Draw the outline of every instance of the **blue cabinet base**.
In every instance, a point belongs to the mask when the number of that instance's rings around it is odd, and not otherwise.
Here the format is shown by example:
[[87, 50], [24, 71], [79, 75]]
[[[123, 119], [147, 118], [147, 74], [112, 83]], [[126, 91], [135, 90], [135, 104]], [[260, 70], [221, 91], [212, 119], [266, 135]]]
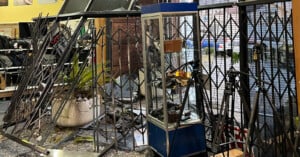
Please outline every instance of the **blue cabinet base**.
[[[201, 154], [206, 154], [206, 153], [205, 130], [203, 125], [199, 124], [195, 124], [177, 128], [179, 129], [166, 131], [158, 126], [148, 121], [148, 137], [150, 147], [157, 153], [162, 156], [167, 157], [193, 156]], [[168, 154], [167, 146], [168, 141], [170, 145], [170, 149]], [[168, 133], [170, 139], [166, 139], [166, 133]]]

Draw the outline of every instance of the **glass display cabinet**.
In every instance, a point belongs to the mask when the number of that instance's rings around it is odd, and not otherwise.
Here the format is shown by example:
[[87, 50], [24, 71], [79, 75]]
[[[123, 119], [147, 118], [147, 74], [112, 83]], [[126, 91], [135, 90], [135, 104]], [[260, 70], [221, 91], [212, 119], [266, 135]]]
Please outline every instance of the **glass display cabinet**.
[[186, 156], [204, 153], [206, 150], [204, 126], [201, 123], [203, 119], [203, 109], [199, 95], [199, 91], [201, 87], [197, 83], [197, 76], [199, 64], [199, 52], [198, 13], [196, 3], [161, 3], [142, 7], [142, 24], [143, 46], [143, 58], [145, 74], [145, 87], [147, 111], [148, 141], [152, 149], [162, 156]]

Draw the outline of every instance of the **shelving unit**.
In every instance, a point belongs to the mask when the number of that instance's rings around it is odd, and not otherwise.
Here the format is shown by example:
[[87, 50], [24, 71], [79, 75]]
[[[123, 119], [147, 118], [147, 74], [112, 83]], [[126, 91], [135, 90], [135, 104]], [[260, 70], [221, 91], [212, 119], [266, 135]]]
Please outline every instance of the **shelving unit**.
[[[14, 56], [20, 55], [29, 56], [29, 53], [33, 50], [27, 49], [1, 49], [0, 52], [1, 55], [6, 56], [9, 61], [13, 65], [5, 65], [8, 63], [0, 63], [2, 64], [0, 68], [1, 79], [0, 98], [7, 98], [12, 96], [17, 87], [18, 82], [24, 70], [24, 65], [20, 65], [22, 64], [20, 61], [20, 64], [16, 65], [13, 60], [12, 61], [9, 57], [10, 54], [15, 60], [19, 62], [19, 60]], [[3, 61], [5, 62], [5, 58]], [[23, 59], [26, 60], [26, 58]]]
[[[143, 7], [142, 10], [142, 24], [143, 46], [143, 51], [145, 74], [146, 97], [148, 128], [148, 138], [149, 144], [160, 156], [186, 156], [205, 153], [206, 149], [204, 127], [201, 123], [202, 121], [197, 102], [195, 80], [192, 75], [194, 69], [194, 65], [197, 61], [197, 52], [200, 51], [196, 48], [187, 50], [184, 44], [189, 37], [198, 42], [197, 27], [193, 27], [193, 20], [197, 15], [197, 5], [193, 3], [162, 3]], [[183, 29], [190, 29], [190, 35], [183, 35]]]
[[[25, 69], [25, 64], [28, 64], [28, 58], [26, 58], [24, 65], [16, 66], [15, 65], [11, 66], [6, 66], [0, 67], [0, 73], [2, 76], [5, 82], [5, 85], [1, 86], [0, 89], [0, 98], [8, 98], [12, 96], [17, 89], [22, 73]], [[29, 57], [31, 52], [32, 52], [32, 49], [1, 49], [0, 52], [0, 54], [4, 55], [8, 55], [12, 53], [26, 53], [27, 57]], [[49, 67], [53, 66], [53, 67], [57, 66], [55, 54], [47, 54], [51, 56], [47, 56], [49, 57], [44, 59], [45, 64], [41, 65], [44, 67]], [[63, 65], [68, 66], [72, 63], [66, 63]], [[52, 51], [52, 48], [50, 47], [49, 46], [48, 51]], [[78, 64], [82, 64], [81, 60]], [[83, 57], [87, 54], [82, 54], [83, 56]], [[84, 52], [85, 50], [81, 51]], [[46, 53], [45, 56], [47, 55]], [[1, 84], [1, 80], [0, 82]]]

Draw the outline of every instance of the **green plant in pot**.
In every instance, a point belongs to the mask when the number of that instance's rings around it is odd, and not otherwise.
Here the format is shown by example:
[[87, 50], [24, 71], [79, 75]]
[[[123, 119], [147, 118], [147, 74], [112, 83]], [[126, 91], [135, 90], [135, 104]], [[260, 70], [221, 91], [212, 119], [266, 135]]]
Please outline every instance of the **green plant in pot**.
[[[82, 71], [80, 71], [80, 66], [84, 66], [85, 65], [80, 65], [79, 61], [79, 57], [78, 53], [76, 53], [72, 60], [72, 66], [69, 75], [63, 75], [64, 79], [64, 81], [71, 85], [74, 81], [77, 81], [73, 94], [74, 97], [79, 98], [79, 97], [84, 98], [92, 98], [93, 94], [92, 86], [93, 84], [93, 72], [92, 65], [90, 64], [84, 67]], [[101, 85], [109, 81], [108, 78], [100, 77], [103, 76], [108, 70], [103, 63], [98, 63], [96, 66], [97, 71], [96, 78], [97, 83]]]
[[[92, 96], [92, 91], [91, 89], [93, 81], [93, 70], [91, 66], [92, 65], [85, 66], [81, 74], [79, 74], [78, 82], [74, 90], [74, 96], [77, 97], [82, 97], [91, 98]], [[69, 77], [67, 77], [66, 81], [70, 84], [76, 80], [80, 71], [79, 59], [79, 55], [77, 54], [75, 54], [74, 58], [73, 58], [71, 71]], [[98, 79], [98, 76], [97, 77]]]
[[[79, 57], [77, 53], [73, 58], [72, 63], [71, 70], [68, 75], [62, 75], [63, 79], [67, 82], [67, 86], [72, 85], [67, 88], [72, 88], [73, 83], [75, 80], [75, 84], [73, 93], [65, 93], [67, 94], [71, 94], [69, 99], [65, 104], [59, 116], [56, 121], [56, 125], [64, 127], [76, 127], [84, 125], [92, 121], [93, 119], [93, 92], [92, 88], [94, 76], [93, 78], [93, 70], [91, 65], [86, 66], [80, 70], [80, 66], [85, 66], [79, 64]], [[59, 95], [54, 102], [52, 106], [52, 118], [56, 114], [63, 101], [64, 97], [63, 95]], [[96, 77], [98, 84], [102, 84], [105, 82], [101, 74], [103, 74], [103, 69], [99, 74], [99, 69], [98, 71]], [[97, 64], [97, 70], [101, 67], [102, 64]], [[100, 103], [98, 102], [100, 112], [102, 112], [100, 108]]]

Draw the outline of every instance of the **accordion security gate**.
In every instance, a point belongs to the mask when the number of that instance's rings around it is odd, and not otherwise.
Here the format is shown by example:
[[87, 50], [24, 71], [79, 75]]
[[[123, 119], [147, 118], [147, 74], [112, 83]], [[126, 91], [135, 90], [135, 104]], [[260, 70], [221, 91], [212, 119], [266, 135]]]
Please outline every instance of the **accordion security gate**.
[[[292, 8], [290, 1], [260, 1], [258, 2], [249, 2], [231, 3], [202, 6], [199, 7], [200, 20], [200, 29], [202, 64], [203, 73], [208, 76], [207, 83], [209, 83], [211, 88], [207, 92], [209, 102], [209, 106], [213, 112], [207, 115], [207, 122], [209, 127], [207, 129], [207, 140], [211, 145], [212, 152], [217, 152], [223, 149], [229, 149], [233, 147], [239, 147], [251, 155], [260, 156], [284, 156], [293, 154], [297, 154], [296, 149], [294, 117], [297, 116], [296, 89], [295, 83], [293, 41], [292, 18], [291, 12]], [[213, 131], [218, 126], [224, 126], [223, 131]]]
[[[2, 127], [1, 133], [14, 141], [44, 154], [48, 154], [52, 149], [65, 148], [69, 140], [77, 137], [81, 140], [94, 141], [89, 144], [68, 149], [72, 151], [105, 152], [114, 146], [132, 150], [139, 145], [145, 145], [144, 137], [136, 143], [135, 135], [145, 137], [145, 121], [142, 113], [146, 110], [142, 106], [137, 94], [142, 83], [138, 74], [142, 64], [141, 59], [140, 19], [139, 12], [135, 11], [116, 12], [112, 11], [103, 13], [75, 14], [67, 18], [63, 16], [54, 18], [38, 18], [33, 27], [33, 62], [24, 68], [24, 76], [21, 80], [18, 89], [12, 98], [11, 103], [4, 118], [5, 123]], [[56, 125], [70, 127], [69, 122], [62, 124], [60, 120], [71, 117], [76, 119], [75, 123], [80, 122], [88, 117], [91, 121], [85, 125], [61, 134], [58, 140], [53, 140], [53, 136], [57, 130]], [[91, 17], [105, 17], [106, 22], [97, 28], [95, 20], [89, 19]], [[81, 82], [87, 78], [88, 90], [78, 92]], [[70, 114], [72, 109], [86, 114], [82, 116]], [[86, 102], [85, 107], [73, 107], [80, 102]], [[47, 63], [48, 54], [57, 59]], [[48, 30], [45, 35], [43, 30]]]
[[[199, 6], [199, 22], [202, 71], [204, 77], [206, 102], [204, 102], [206, 111], [207, 135], [207, 145], [213, 153], [236, 147], [242, 148], [251, 155], [260, 156], [284, 156], [296, 153], [297, 137], [295, 133], [294, 118], [297, 114], [294, 65], [291, 5], [291, 1], [261, 1], [259, 2], [249, 2], [231, 3], [203, 6]], [[81, 18], [76, 30], [69, 32], [59, 29], [60, 34], [64, 35], [68, 42], [62, 38], [51, 53], [66, 52], [70, 55], [69, 50], [61, 49], [62, 44], [69, 48], [77, 44], [72, 42], [79, 37], [83, 25], [88, 25], [86, 32], [91, 34], [93, 42], [85, 49], [77, 49], [78, 53], [87, 53], [91, 54], [84, 57], [83, 61], [93, 56], [97, 45], [97, 56], [101, 55], [101, 66], [94, 66], [100, 73], [99, 77], [103, 82], [97, 84], [97, 90], [93, 91], [100, 94], [103, 98], [94, 100], [95, 106], [94, 128], [93, 137], [96, 142], [92, 150], [100, 152], [100, 143], [102, 142], [120, 146], [124, 145], [135, 149], [134, 134], [138, 131], [142, 136], [146, 136], [145, 132], [142, 101], [133, 94], [138, 91], [143, 84], [143, 79], [138, 77], [143, 75], [139, 60], [141, 52], [140, 20], [136, 13], [135, 17], [111, 18], [102, 27], [95, 29], [92, 24], [87, 24], [87, 17], [80, 15], [76, 16]], [[18, 110], [14, 115], [22, 115], [28, 111], [32, 113], [29, 120], [27, 116], [6, 117], [10, 125], [14, 125], [14, 129], [3, 130], [7, 136], [13, 135], [21, 139], [25, 139], [31, 142], [35, 142], [35, 131], [29, 131], [33, 124], [38, 125], [40, 111], [47, 113], [47, 106], [51, 105], [48, 100], [55, 101], [53, 93], [58, 94], [66, 89], [52, 88], [56, 82], [48, 82], [46, 88], [39, 88], [29, 93], [20, 92], [12, 101], [18, 109], [22, 108], [22, 104], [29, 103], [33, 110]], [[52, 38], [59, 26], [59, 22], [53, 25], [47, 37], [42, 38], [44, 44], [37, 48], [36, 60], [39, 70], [34, 67], [28, 67], [29, 72], [24, 74], [22, 87], [38, 86], [52, 78], [60, 78], [55, 65], [45, 68], [43, 59]], [[188, 19], [182, 19], [178, 25], [182, 25], [178, 31], [183, 32], [180, 37], [187, 42], [191, 37], [189, 31], [192, 25]], [[69, 71], [64, 64], [68, 61], [69, 56], [62, 56], [66, 58], [61, 58], [59, 71]], [[38, 31], [41, 25], [46, 26], [43, 20], [35, 26], [38, 39], [42, 30]], [[102, 113], [97, 112], [99, 104], [106, 109], [102, 110], [108, 116], [102, 117]], [[45, 130], [47, 135], [55, 129], [53, 127]], [[43, 141], [36, 142], [41, 145], [48, 140], [45, 135]], [[52, 147], [60, 148], [64, 140]], [[26, 80], [34, 75], [36, 80]], [[37, 95], [41, 90], [45, 91], [43, 95]], [[34, 149], [40, 149], [34, 145], [28, 145]], [[187, 50], [190, 43], [185, 42]], [[98, 17], [94, 13], [92, 17]], [[27, 125], [23, 125], [24, 119]], [[25, 101], [31, 99], [36, 101]], [[21, 127], [23, 131], [17, 130]], [[118, 26], [121, 22], [123, 26]], [[64, 24], [68, 25], [68, 21]]]

